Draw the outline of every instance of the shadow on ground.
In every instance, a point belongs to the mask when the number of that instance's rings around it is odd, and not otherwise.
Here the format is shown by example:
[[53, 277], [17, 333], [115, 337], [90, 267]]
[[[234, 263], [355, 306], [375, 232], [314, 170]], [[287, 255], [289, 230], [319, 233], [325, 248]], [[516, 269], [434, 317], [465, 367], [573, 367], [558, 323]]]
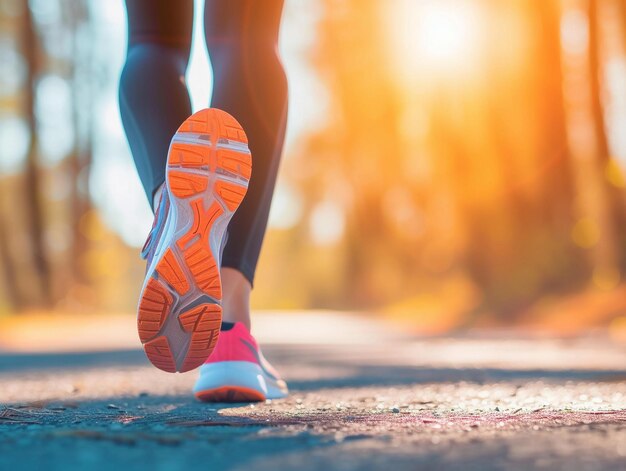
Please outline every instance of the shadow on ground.
[[[303, 352], [288, 346], [276, 346], [265, 349], [269, 356], [281, 359], [281, 363], [295, 364], [302, 368], [315, 368], [333, 370], [339, 367], [343, 373], [340, 377], [305, 379], [292, 378], [289, 383], [292, 391], [312, 391], [325, 388], [350, 388], [357, 387], [403, 385], [467, 381], [468, 382], [483, 383], [495, 381], [533, 381], [537, 380], [558, 381], [587, 381], [591, 380], [618, 381], [626, 380], [626, 363], [624, 369], [601, 370], [591, 369], [556, 369], [476, 367], [435, 367], [424, 365], [412, 366], [395, 364], [392, 358], [387, 361], [383, 358], [378, 358], [373, 363], [366, 358], [317, 355], [317, 351], [324, 350], [324, 346], [310, 347]], [[0, 353], [0, 375], [15, 373], [41, 372], [58, 370], [67, 371], [88, 369], [142, 366], [150, 366], [142, 350], [135, 349], [127, 350], [74, 352], [62, 353]]]

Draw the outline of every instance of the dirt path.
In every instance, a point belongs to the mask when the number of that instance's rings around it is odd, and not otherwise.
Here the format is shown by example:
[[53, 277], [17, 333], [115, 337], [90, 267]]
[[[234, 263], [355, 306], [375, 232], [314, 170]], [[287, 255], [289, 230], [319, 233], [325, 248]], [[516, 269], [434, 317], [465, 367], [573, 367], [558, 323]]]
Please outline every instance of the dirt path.
[[[534, 340], [498, 335], [418, 340], [371, 321], [330, 314], [311, 316], [261, 317], [258, 336], [265, 340], [265, 353], [288, 378], [293, 393], [287, 400], [235, 407], [199, 404], [188, 394], [195, 374], [167, 375], [148, 366], [140, 351], [129, 348], [110, 349], [94, 341], [93, 352], [3, 352], [0, 357], [0, 469], [137, 469], [166, 470], [187, 469], [298, 470], [407, 469], [561, 469], [565, 470], [626, 469], [626, 349], [600, 337], [568, 341], [551, 339]], [[324, 336], [320, 331], [331, 324], [335, 333]], [[280, 343], [281, 338], [290, 338], [298, 344]], [[345, 336], [346, 328], [352, 329], [353, 335]]]

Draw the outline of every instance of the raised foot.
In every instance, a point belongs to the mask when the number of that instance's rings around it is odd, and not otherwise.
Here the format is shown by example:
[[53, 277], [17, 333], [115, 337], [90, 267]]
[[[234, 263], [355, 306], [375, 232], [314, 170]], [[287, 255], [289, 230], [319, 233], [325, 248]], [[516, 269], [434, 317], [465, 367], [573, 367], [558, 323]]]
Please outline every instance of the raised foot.
[[[217, 341], [221, 322], [221, 306], [222, 291], [219, 267], [219, 251], [228, 222], [244, 199], [251, 174], [251, 158], [246, 135], [237, 121], [226, 112], [214, 109], [207, 109], [195, 113], [182, 124], [173, 138], [169, 150], [166, 175], [169, 207], [162, 235], [166, 240], [157, 241], [156, 250], [159, 258], [153, 266], [139, 304], [138, 323], [139, 335], [148, 357], [157, 367], [167, 371], [188, 371], [201, 365], [211, 353]], [[197, 305], [198, 300], [204, 297], [207, 302]]]

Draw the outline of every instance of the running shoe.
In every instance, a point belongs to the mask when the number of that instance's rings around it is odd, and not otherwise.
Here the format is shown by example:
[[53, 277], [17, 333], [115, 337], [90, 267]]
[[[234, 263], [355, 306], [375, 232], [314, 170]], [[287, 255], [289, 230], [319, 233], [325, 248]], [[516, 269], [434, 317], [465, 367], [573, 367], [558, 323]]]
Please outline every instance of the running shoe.
[[251, 173], [251, 157], [245, 133], [237, 121], [226, 112], [215, 109], [205, 109], [194, 114], [183, 122], [172, 139], [168, 155], [166, 174], [166, 184], [156, 210], [155, 222], [142, 252], [147, 262], [147, 269], [138, 307], [138, 333], [148, 358], [156, 367], [169, 372], [185, 372], [202, 365], [214, 349], [220, 331], [222, 312], [221, 305], [222, 291], [220, 273], [221, 253], [229, 221], [245, 196]]
[[256, 341], [243, 323], [224, 323], [217, 345], [210, 357], [200, 369], [200, 375], [193, 389], [194, 394], [199, 400], [207, 402], [252, 402], [283, 398], [287, 396], [288, 390], [286, 383], [281, 379], [276, 371], [265, 359]]

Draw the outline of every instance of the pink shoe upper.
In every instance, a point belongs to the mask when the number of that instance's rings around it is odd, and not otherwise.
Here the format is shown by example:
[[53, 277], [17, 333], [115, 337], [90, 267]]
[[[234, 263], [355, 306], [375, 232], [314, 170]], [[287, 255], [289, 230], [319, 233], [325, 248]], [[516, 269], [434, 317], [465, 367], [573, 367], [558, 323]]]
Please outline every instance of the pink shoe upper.
[[243, 324], [238, 322], [229, 330], [225, 330], [221, 331], [217, 344], [210, 357], [206, 360], [205, 364], [209, 364], [227, 361], [245, 361], [258, 364], [267, 374], [279, 380], [279, 375], [263, 356], [254, 338]]

